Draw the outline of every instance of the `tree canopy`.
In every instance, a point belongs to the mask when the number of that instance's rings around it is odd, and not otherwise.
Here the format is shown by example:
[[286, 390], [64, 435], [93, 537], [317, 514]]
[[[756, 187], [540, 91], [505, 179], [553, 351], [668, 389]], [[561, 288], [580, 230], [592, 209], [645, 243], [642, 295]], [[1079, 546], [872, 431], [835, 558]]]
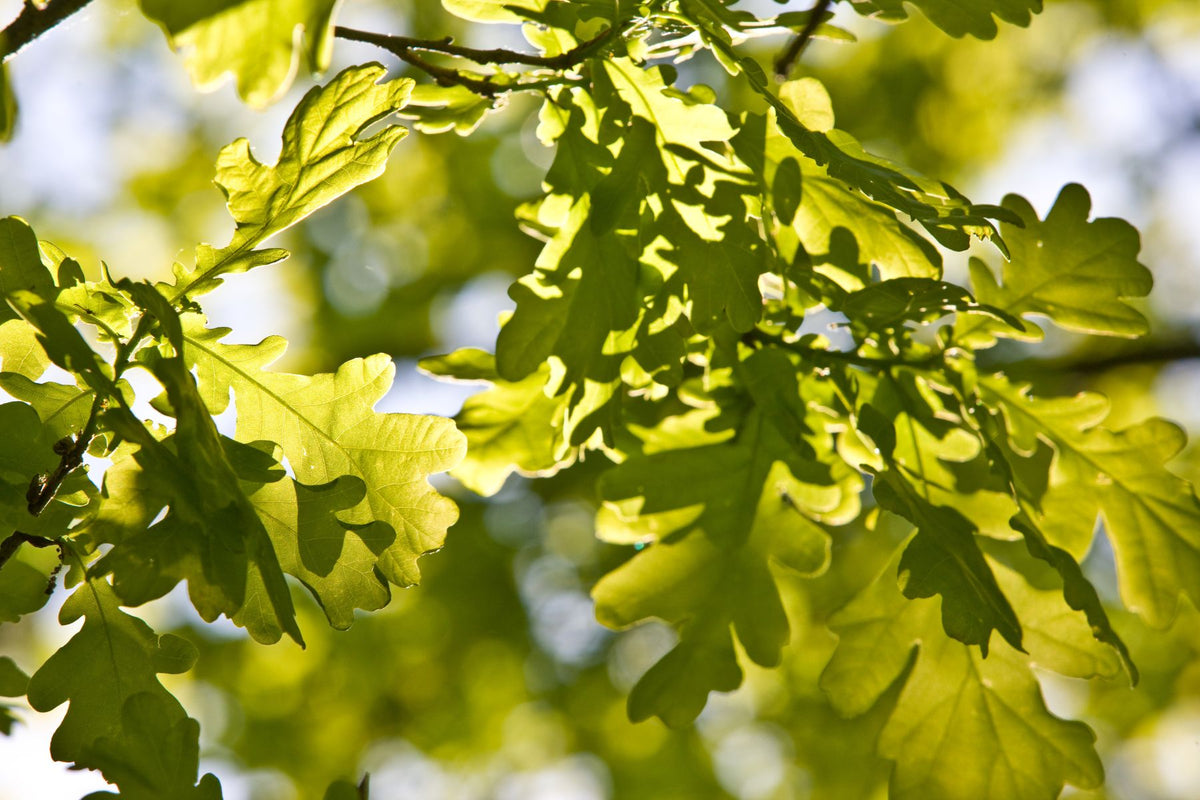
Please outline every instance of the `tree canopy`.
[[[0, 731], [11, 739], [47, 711], [60, 715], [45, 756], [96, 776], [94, 798], [489, 797], [1010, 799], [1192, 797], [1200, 780], [1175, 730], [1194, 730], [1200, 641], [1200, 514], [1185, 426], [1200, 418], [1169, 398], [1198, 356], [1183, 288], [1200, 262], [1173, 205], [1194, 161], [1200, 13], [1187, 1], [821, 0], [810, 7], [717, 0], [455, 0], [340, 4], [332, 0], [25, 0], [0, 36], [0, 517]], [[1023, 173], [1093, 147], [1092, 164], [1041, 195], [1022, 196]], [[1135, 65], [1103, 66], [1112, 40], [1146, 51]], [[1100, 123], [1070, 139], [1068, 110]]]

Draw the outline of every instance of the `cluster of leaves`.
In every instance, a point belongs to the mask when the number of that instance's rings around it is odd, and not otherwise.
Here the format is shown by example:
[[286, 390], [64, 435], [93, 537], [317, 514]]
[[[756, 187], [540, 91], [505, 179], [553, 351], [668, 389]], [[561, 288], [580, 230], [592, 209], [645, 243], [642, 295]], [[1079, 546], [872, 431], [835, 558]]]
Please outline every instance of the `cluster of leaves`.
[[[0, 661], [0, 692], [43, 710], [71, 702], [53, 745], [54, 758], [101, 771], [127, 797], [219, 797], [215, 778], [197, 779], [197, 726], [155, 676], [189, 669], [194, 650], [120, 610], [161, 598], [182, 581], [204, 620], [225, 615], [262, 643], [300, 637], [287, 574], [307, 588], [336, 629], [389, 602], [389, 586], [417, 583], [417, 557], [439, 547], [457, 512], [424, 479], [445, 469], [478, 494], [494, 495], [512, 472], [546, 477], [589, 456], [612, 462], [598, 482], [597, 536], [635, 552], [593, 588], [599, 620], [619, 629], [656, 617], [677, 627], [679, 643], [641, 678], [629, 697], [629, 716], [685, 726], [702, 711], [710, 692], [737, 688], [745, 661], [775, 667], [790, 633], [778, 581], [824, 573], [838, 529], [853, 523], [910, 530], [890, 566], [830, 621], [840, 642], [820, 681], [838, 712], [861, 716], [900, 686], [879, 740], [896, 798], [1055, 797], [1065, 783], [1093, 788], [1104, 778], [1089, 729], [1046, 710], [1031, 665], [1082, 678], [1138, 672], [1080, 564], [1102, 515], [1126, 606], [1157, 626], [1171, 620], [1182, 592], [1200, 603], [1200, 506], [1191, 488], [1163, 466], [1184, 445], [1182, 431], [1161, 419], [1110, 431], [1103, 396], [1047, 397], [980, 365], [977, 355], [1003, 340], [1039, 341], [1037, 316], [1067, 331], [1129, 338], [1146, 333], [1146, 322], [1130, 302], [1151, 290], [1136, 231], [1120, 219], [1091, 219], [1088, 192], [1068, 185], [1043, 219], [1019, 196], [992, 207], [868, 152], [835, 124], [828, 93], [812, 78], [774, 86], [741, 45], [751, 37], [800, 30], [838, 39], [849, 35], [802, 11], [763, 19], [719, 0], [651, 0], [647, 3], [444, 0], [445, 9], [470, 21], [521, 25], [538, 55], [339, 30], [345, 38], [381, 45], [434, 80], [419, 87], [374, 65], [350, 68], [304, 97], [286, 125], [278, 164], [259, 164], [241, 139], [220, 152], [216, 177], [237, 227], [226, 247], [201, 246], [169, 285], [86, 277], [78, 264], [14, 217], [0, 222], [0, 386], [16, 400], [0, 407], [5, 521], [0, 597], [7, 622], [39, 608], [57, 559], [25, 544], [57, 548], [73, 589], [60, 618], [84, 627], [27, 681], [10, 661]], [[425, 131], [470, 132], [515, 90], [543, 96], [538, 137], [556, 150], [540, 199], [521, 207], [520, 224], [545, 244], [533, 270], [516, 282], [494, 353], [467, 349], [421, 362], [435, 376], [489, 384], [451, 421], [373, 412], [391, 380], [391, 360], [379, 354], [313, 377], [270, 372], [285, 343], [226, 344], [226, 329], [208, 329], [196, 299], [229, 275], [282, 260], [265, 241], [380, 172], [404, 128], [364, 129], [396, 113]], [[142, 1], [144, 13], [160, 22], [202, 86], [232, 71], [245, 100], [263, 105], [286, 88], [300, 61], [316, 71], [328, 65], [335, 0], [231, 5]], [[994, 36], [996, 19], [1026, 25], [1039, 0], [914, 3], [948, 35]], [[761, 111], [728, 110], [705, 85], [680, 88], [675, 65], [704, 50], [760, 100]], [[141, 421], [128, 371], [150, 375], [164, 424]], [[973, 249], [968, 286], [943, 281], [943, 254]], [[861, 13], [903, 19], [901, 2], [852, 2]], [[87, 457], [111, 460], [98, 490], [79, 467]], [[237, 414], [232, 438], [217, 429], [231, 399]], [[964, 758], [991, 764], [964, 786]], [[73, 377], [73, 385], [43, 379], [52, 364]]]
[[[101, 771], [127, 797], [215, 797], [221, 792], [211, 775], [197, 783], [198, 726], [155, 676], [188, 670], [196, 650], [178, 636], [157, 636], [144, 622], [121, 611], [163, 597], [183, 580], [200, 617], [210, 621], [223, 614], [261, 643], [274, 643], [284, 634], [303, 644], [285, 574], [304, 585], [336, 629], [350, 626], [355, 609], [377, 610], [389, 601], [389, 585], [409, 586], [419, 581], [417, 558], [440, 547], [458, 511], [425, 480], [462, 459], [465, 438], [444, 418], [375, 413], [373, 406], [389, 390], [394, 367], [386, 354], [347, 362], [333, 374], [293, 375], [269, 370], [287, 345], [276, 336], [254, 345], [227, 344], [228, 329], [209, 329], [195, 299], [219, 284], [223, 276], [283, 259], [287, 251], [260, 247], [262, 243], [383, 170], [389, 152], [407, 131], [394, 124], [366, 137], [362, 130], [405, 104], [413, 82], [404, 78], [381, 83], [382, 66], [351, 67], [303, 99], [285, 127], [280, 160], [270, 167], [254, 160], [244, 139], [225, 147], [218, 159], [216, 181], [225, 194], [237, 229], [226, 247], [198, 246], [193, 266], [176, 265], [174, 283], [153, 285], [110, 276], [89, 282], [78, 264], [13, 216], [0, 221], [0, 274], [4, 295], [1, 386], [16, 400], [4, 405], [3, 515], [10, 532], [3, 571], [5, 620], [11, 621], [44, 605], [48, 574], [17, 545], [57, 546], [74, 590], [59, 615], [64, 624], [83, 618], [84, 627], [28, 680], [28, 700], [39, 711], [71, 703], [51, 746], [54, 758]], [[110, 460], [99, 490], [79, 467], [86, 457]], [[129, 381], [133, 369], [153, 379], [153, 398], [137, 397]], [[236, 431], [224, 436], [213, 418], [236, 406]], [[52, 364], [71, 376], [75, 384], [39, 380]], [[138, 418], [157, 410], [166, 425]]]

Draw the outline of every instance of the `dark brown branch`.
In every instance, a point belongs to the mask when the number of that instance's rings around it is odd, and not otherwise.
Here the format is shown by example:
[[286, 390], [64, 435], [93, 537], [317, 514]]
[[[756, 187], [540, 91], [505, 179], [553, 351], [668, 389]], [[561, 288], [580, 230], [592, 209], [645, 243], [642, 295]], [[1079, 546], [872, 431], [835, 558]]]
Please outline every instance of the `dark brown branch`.
[[776, 60], [774, 67], [777, 78], [781, 80], [786, 80], [792, 68], [824, 19], [833, 0], [817, 0], [810, 13], [805, 26]]
[[5, 61], [25, 46], [53, 28], [89, 4], [92, 0], [49, 0], [41, 10], [30, 1], [26, 0], [20, 14], [0, 33], [0, 61]]
[[481, 96], [493, 97], [504, 92], [543, 88], [545, 81], [521, 82], [499, 82], [489, 75], [476, 76], [430, 62], [417, 53], [432, 53], [464, 59], [483, 65], [519, 65], [555, 70], [566, 70], [576, 66], [603, 49], [624, 27], [608, 28], [596, 36], [557, 56], [541, 56], [503, 49], [479, 49], [455, 45], [450, 37], [436, 40], [429, 40], [381, 34], [338, 26], [334, 33], [339, 38], [371, 44], [387, 50], [402, 60], [431, 76], [439, 85], [448, 86], [459, 85]]
[[1050, 359], [1031, 359], [1005, 363], [1001, 361], [980, 364], [988, 369], [1000, 369], [1012, 377], [1020, 377], [1051, 374], [1080, 376], [1097, 375], [1123, 367], [1143, 365], [1161, 365], [1190, 360], [1200, 360], [1200, 344], [1192, 341], [1168, 341], [1102, 354], [1076, 354]]
[[66, 437], [55, 445], [55, 451], [60, 454], [60, 462], [53, 472], [48, 475], [38, 475], [31, 481], [27, 496], [28, 510], [31, 515], [38, 516], [52, 500], [62, 483], [70, 473], [80, 466], [92, 436], [91, 432], [86, 432], [77, 437]]
[[580, 63], [605, 44], [615, 35], [617, 28], [608, 28], [596, 36], [557, 56], [542, 56], [503, 49], [479, 49], [455, 45], [451, 37], [435, 40], [428, 40], [396, 35], [387, 35], [338, 26], [334, 29], [337, 37], [376, 45], [402, 58], [413, 51], [429, 52], [467, 59], [479, 64], [495, 65], [516, 64], [558, 70], [568, 69]]

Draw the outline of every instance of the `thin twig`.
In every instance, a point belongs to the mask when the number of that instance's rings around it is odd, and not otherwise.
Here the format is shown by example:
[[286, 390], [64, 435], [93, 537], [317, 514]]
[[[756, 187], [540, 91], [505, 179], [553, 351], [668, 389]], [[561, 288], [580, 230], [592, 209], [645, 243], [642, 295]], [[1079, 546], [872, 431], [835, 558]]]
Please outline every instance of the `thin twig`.
[[601, 50], [633, 21], [624, 26], [610, 27], [594, 37], [557, 56], [542, 56], [503, 49], [479, 49], [455, 45], [450, 37], [434, 40], [381, 34], [339, 26], [335, 28], [335, 37], [371, 44], [387, 50], [402, 60], [429, 75], [440, 85], [447, 86], [459, 85], [481, 96], [492, 97], [505, 92], [543, 89], [546, 81], [533, 81], [497, 82], [493, 76], [468, 74], [455, 69], [434, 64], [416, 53], [432, 53], [465, 59], [483, 65], [520, 65], [556, 70], [566, 70], [578, 65]]
[[596, 36], [557, 56], [542, 56], [503, 49], [479, 49], [455, 45], [451, 36], [436, 40], [420, 39], [397, 35], [387, 35], [338, 26], [334, 34], [339, 38], [373, 44], [402, 57], [412, 51], [432, 52], [467, 59], [479, 64], [495, 65], [516, 64], [559, 70], [567, 69], [580, 63], [614, 36], [618, 28], [607, 28]]
[[817, 0], [810, 12], [805, 26], [776, 60], [774, 67], [777, 78], [781, 80], [786, 80], [792, 68], [821, 23], [833, 0]]
[[0, 32], [0, 61], [6, 61], [25, 46], [53, 28], [89, 4], [92, 0], [50, 0], [40, 9], [29, 0], [25, 0], [25, 4], [17, 17]]

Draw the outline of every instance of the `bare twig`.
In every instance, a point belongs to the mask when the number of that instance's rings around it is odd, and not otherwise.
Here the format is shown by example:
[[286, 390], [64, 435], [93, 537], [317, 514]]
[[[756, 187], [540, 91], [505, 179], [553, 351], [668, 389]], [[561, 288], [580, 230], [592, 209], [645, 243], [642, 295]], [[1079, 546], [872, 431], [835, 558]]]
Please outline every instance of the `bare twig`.
[[776, 60], [774, 67], [777, 78], [781, 80], [786, 80], [792, 68], [821, 23], [833, 0], [817, 0], [810, 12], [805, 26]]
[[50, 0], [40, 9], [29, 0], [25, 0], [25, 4], [17, 17], [5, 28], [0, 33], [0, 61], [6, 61], [25, 46], [89, 4], [92, 0]]

